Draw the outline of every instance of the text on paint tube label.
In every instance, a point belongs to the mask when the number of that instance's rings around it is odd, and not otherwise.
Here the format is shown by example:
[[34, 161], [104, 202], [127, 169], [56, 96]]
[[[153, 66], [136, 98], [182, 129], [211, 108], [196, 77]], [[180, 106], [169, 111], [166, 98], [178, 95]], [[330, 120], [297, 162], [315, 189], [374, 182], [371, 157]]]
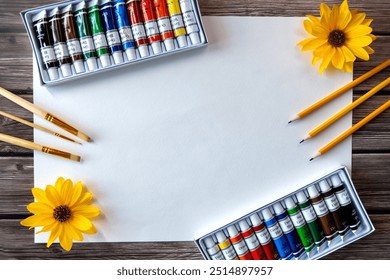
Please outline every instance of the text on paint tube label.
[[93, 37], [94, 44], [96, 49], [98, 50], [103, 48], [107, 48], [108, 44], [107, 43], [106, 37], [105, 37], [104, 33], [97, 33], [99, 34], [95, 34]]
[[94, 51], [94, 44], [92, 38], [89, 36], [87, 36], [80, 39], [80, 41], [81, 47], [83, 52], [86, 53]]
[[224, 249], [222, 249], [223, 255], [224, 255], [226, 259], [231, 260], [229, 259], [233, 259], [237, 256], [236, 255], [234, 248], [231, 246], [228, 247]]
[[43, 47], [39, 50], [41, 50], [42, 58], [44, 62], [44, 63], [48, 63], [56, 61], [56, 58], [55, 53], [53, 47]]
[[245, 238], [245, 240], [247, 244], [249, 249], [252, 250], [253, 250], [259, 247], [260, 245], [259, 241], [258, 240], [254, 234], [252, 233], [251, 235]]
[[280, 227], [277, 223], [276, 221], [274, 224], [268, 227], [268, 230], [270, 234], [273, 239], [276, 239], [282, 236], [283, 233], [281, 228]]
[[132, 24], [132, 29], [135, 41], [136, 40], [145, 39], [146, 37], [145, 28], [144, 30], [143, 24], [134, 24], [133, 26]]
[[69, 53], [67, 47], [65, 43], [58, 43], [54, 45], [54, 49], [55, 55], [58, 59], [62, 59], [66, 57], [69, 57]]
[[334, 211], [335, 211], [340, 208], [340, 205], [335, 195], [333, 194], [327, 197], [325, 197], [325, 202], [328, 207], [329, 210], [333, 212]]
[[343, 206], [347, 205], [351, 203], [351, 200], [346, 190], [347, 189], [342, 189], [344, 190], [341, 190], [337, 192], [336, 193], [337, 198], [341, 206]]
[[195, 16], [193, 11], [190, 11], [183, 14], [184, 23], [187, 29], [187, 31], [188, 33], [199, 32], [198, 26], [197, 25]]
[[171, 31], [171, 27], [169, 18], [167, 17], [163, 18], [159, 18], [158, 21], [158, 27], [161, 33], [163, 33]]
[[278, 221], [281, 228], [284, 233], [288, 233], [294, 230], [294, 227], [289, 217], [287, 216], [282, 219]]
[[327, 207], [324, 201], [322, 200], [317, 202], [316, 202], [312, 204], [318, 217], [321, 217], [327, 215], [329, 212]]
[[314, 210], [312, 206], [310, 205], [306, 207], [300, 210], [302, 210], [303, 217], [304, 216], [306, 221], [309, 223], [313, 221], [317, 218]]
[[132, 42], [134, 40], [133, 37], [131, 30], [131, 28], [127, 26], [126, 26], [119, 29], [119, 33], [122, 40], [122, 43]]
[[235, 243], [233, 243], [233, 246], [236, 252], [239, 256], [245, 255], [248, 251], [248, 248], [245, 243], [244, 239], [241, 239], [241, 240]]
[[264, 226], [261, 230], [257, 231], [256, 230], [256, 235], [258, 238], [261, 244], [264, 245], [270, 242], [271, 241], [271, 237], [269, 233], [265, 227]]
[[72, 40], [68, 40], [67, 43], [68, 50], [70, 55], [73, 56], [78, 55], [82, 53], [82, 51], [80, 43], [78, 39], [70, 39]]
[[119, 33], [115, 30], [110, 30], [106, 32], [106, 36], [107, 40], [109, 46], [114, 46], [121, 45], [121, 41], [119, 35]]
[[301, 212], [297, 212], [291, 215], [290, 216], [291, 219], [293, 224], [296, 228], [299, 228], [305, 225], [305, 221], [303, 216]]
[[146, 22], [145, 25], [146, 34], [149, 36], [154, 36], [159, 34], [158, 26], [157, 25], [156, 21], [148, 21], [150, 22]]
[[172, 27], [174, 30], [182, 28], [184, 28], [184, 23], [181, 15], [179, 14], [177, 15], [175, 15], [171, 16], [171, 21]]

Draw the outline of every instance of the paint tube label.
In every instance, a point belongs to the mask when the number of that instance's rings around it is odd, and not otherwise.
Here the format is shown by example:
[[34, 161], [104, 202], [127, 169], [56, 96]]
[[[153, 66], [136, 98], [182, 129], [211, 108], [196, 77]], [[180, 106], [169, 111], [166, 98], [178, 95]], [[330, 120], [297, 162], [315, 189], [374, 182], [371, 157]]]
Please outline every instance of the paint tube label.
[[70, 55], [73, 56], [80, 55], [82, 52], [81, 46], [79, 40], [77, 39], [72, 39], [65, 42], [67, 43], [67, 47]]
[[92, 39], [91, 36], [85, 36], [87, 37], [80, 38], [80, 42], [83, 53], [87, 53], [92, 52], [95, 50], [94, 44]]
[[333, 212], [339, 209], [340, 207], [340, 205], [335, 195], [333, 194], [324, 198], [326, 204], [329, 210], [329, 211]]
[[134, 40], [131, 29], [129, 26], [126, 26], [119, 29], [119, 33], [123, 44], [134, 41]]
[[165, 18], [159, 18], [158, 21], [158, 27], [161, 33], [164, 33], [172, 31], [172, 29], [170, 21], [168, 17], [163, 17]]
[[346, 190], [347, 189], [343, 189], [339, 191], [338, 191], [335, 193], [338, 200], [341, 206], [345, 206], [349, 204], [351, 204], [351, 200]]
[[245, 243], [244, 239], [241, 239], [240, 241], [233, 243], [233, 246], [238, 256], [242, 256], [248, 253], [248, 248]]
[[282, 230], [279, 225], [275, 222], [273, 225], [269, 226], [267, 226], [269, 233], [272, 239], [274, 239], [274, 240], [282, 236], [283, 234]]
[[207, 249], [208, 254], [210, 255], [211, 259], [216, 260], [225, 260], [225, 259], [221, 251], [218, 246], [219, 245], [215, 245], [214, 247]]
[[145, 30], [148, 37], [159, 35], [159, 30], [156, 21], [148, 21], [150, 22], [145, 22]]
[[212, 260], [225, 260], [225, 257], [224, 257], [222, 252], [220, 251], [215, 254], [210, 256]]
[[329, 212], [327, 207], [324, 201], [325, 200], [322, 200], [312, 203], [312, 205], [318, 217], [322, 217], [328, 214]]
[[233, 247], [228, 239], [223, 242], [219, 244], [220, 249], [221, 249], [224, 256], [226, 260], [230, 260], [237, 259], [237, 255]]
[[183, 13], [183, 18], [185, 26], [187, 30], [187, 33], [199, 32], [199, 30], [194, 13], [193, 11], [190, 11]]
[[315, 211], [311, 205], [308, 205], [308, 206], [302, 209], [301, 210], [302, 213], [305, 219], [308, 223], [312, 222], [317, 219], [317, 217], [315, 213]]
[[56, 61], [56, 57], [55, 55], [54, 48], [50, 46], [51, 47], [43, 47], [40, 49], [41, 51], [42, 58], [45, 64], [46, 63], [50, 63]]
[[133, 34], [136, 41], [144, 39], [146, 39], [146, 34], [145, 29], [143, 25], [144, 24], [133, 24], [132, 27]]
[[67, 47], [65, 43], [58, 43], [54, 45], [54, 49], [55, 55], [58, 59], [62, 59], [66, 57], [69, 57], [69, 53]]
[[246, 243], [248, 247], [251, 251], [259, 247], [260, 246], [260, 242], [259, 241], [256, 237], [254, 233], [252, 232], [248, 237], [244, 236], [245, 240]]
[[98, 33], [93, 35], [93, 39], [96, 50], [107, 48], [108, 44], [107, 43], [106, 37], [105, 37], [104, 33]]
[[294, 229], [294, 227], [292, 223], [290, 218], [287, 216], [286, 215], [283, 219], [279, 220], [278, 221], [281, 228], [284, 234], [285, 233], [289, 233], [293, 231]]
[[184, 24], [182, 16], [179, 14], [171, 16], [171, 22], [173, 30], [175, 30], [179, 29], [184, 28]]
[[117, 46], [121, 45], [121, 42], [119, 34], [117, 30], [108, 30], [106, 33], [107, 42], [110, 47]]
[[290, 217], [294, 226], [297, 228], [299, 228], [305, 225], [306, 223], [304, 218], [301, 212], [300, 211], [290, 215]]

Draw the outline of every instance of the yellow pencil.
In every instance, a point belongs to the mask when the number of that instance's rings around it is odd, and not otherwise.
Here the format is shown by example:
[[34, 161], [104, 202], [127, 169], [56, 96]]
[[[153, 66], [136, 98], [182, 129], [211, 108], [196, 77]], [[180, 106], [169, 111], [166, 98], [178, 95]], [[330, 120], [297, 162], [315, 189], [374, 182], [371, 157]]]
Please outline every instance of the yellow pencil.
[[6, 98], [22, 107], [36, 115], [40, 116], [59, 127], [84, 140], [89, 142], [93, 140], [90, 137], [83, 133], [78, 130], [52, 114], [42, 109], [30, 102], [8, 91], [1, 87], [0, 88], [0, 95]]
[[386, 68], [390, 65], [390, 59], [389, 59], [384, 62], [369, 71], [351, 82], [345, 85], [339, 89], [328, 95], [307, 108], [298, 113], [293, 119], [288, 122], [290, 123], [296, 120], [303, 118], [311, 113], [340, 95], [350, 89], [356, 86], [367, 79]]
[[30, 141], [0, 133], [0, 141], [2, 141], [15, 145], [25, 148], [39, 151], [56, 156], [67, 159], [80, 162], [81, 159], [80, 156], [76, 155], [49, 147], [38, 144]]
[[67, 140], [78, 144], [82, 144], [68, 137], [54, 131], [53, 131], [41, 126], [28, 121], [13, 115], [5, 112], [4, 111], [0, 111], [0, 115], [2, 115], [9, 118], [26, 125], [40, 130], [45, 132], [56, 136]]
[[347, 113], [349, 112], [365, 101], [379, 91], [385, 87], [390, 84], [390, 77], [388, 77], [388, 78], [377, 85], [372, 89], [362, 96], [347, 106], [345, 107], [333, 116], [309, 132], [300, 143], [304, 142], [304, 141], [313, 137], [318, 134], [324, 130]]
[[387, 102], [382, 105], [378, 108], [349, 129], [345, 131], [329, 143], [320, 149], [318, 151], [310, 160], [310, 161], [324, 154], [341, 142], [353, 133], [355, 132], [370, 121], [390, 107], [390, 100], [387, 101]]

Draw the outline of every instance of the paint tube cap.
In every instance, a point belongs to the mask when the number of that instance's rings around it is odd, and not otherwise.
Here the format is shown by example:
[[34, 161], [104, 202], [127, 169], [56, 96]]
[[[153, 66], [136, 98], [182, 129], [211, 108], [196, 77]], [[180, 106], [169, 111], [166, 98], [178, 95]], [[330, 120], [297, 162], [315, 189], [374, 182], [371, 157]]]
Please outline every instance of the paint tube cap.
[[123, 63], [122, 62], [124, 61], [123, 58], [122, 52], [117, 51], [119, 52], [115, 52], [113, 53], [113, 57], [115, 64]]
[[310, 185], [312, 186], [308, 187], [308, 190], [307, 188], [310, 198], [315, 198], [319, 196], [319, 193], [316, 187], [314, 186], [316, 185]]
[[334, 174], [336, 175], [331, 176], [331, 179], [330, 177], [333, 187], [337, 187], [341, 185], [342, 185], [342, 180], [341, 182], [340, 178], [338, 174]]
[[152, 48], [154, 54], [158, 54], [162, 52], [161, 44], [159, 40], [158, 42], [154, 42], [151, 44]]
[[129, 48], [125, 50], [126, 54], [127, 57], [129, 61], [136, 59], [136, 53], [134, 48]]
[[200, 44], [200, 38], [198, 32], [193, 32], [195, 33], [191, 33], [190, 36], [189, 34], [192, 45], [195, 45]]
[[249, 226], [246, 220], [244, 219], [243, 219], [238, 222], [240, 223], [238, 223], [241, 230], [242, 231], [247, 231], [249, 228]]
[[209, 236], [205, 238], [204, 241], [205, 246], [209, 249], [214, 247], [215, 245], [215, 243], [212, 237], [210, 236]]
[[50, 80], [57, 80], [59, 77], [58, 69], [54, 67], [50, 67], [52, 68], [48, 68], [47, 70], [49, 77]]
[[70, 64], [64, 64], [60, 66], [60, 67], [63, 77], [67, 77], [72, 75], [71, 67]]
[[185, 35], [180, 35], [182, 36], [177, 37], [177, 41], [180, 48], [187, 46], [187, 40]]
[[240, 233], [236, 230], [238, 229], [233, 225], [229, 226], [227, 229], [228, 233], [231, 238], [236, 236]]
[[291, 197], [289, 197], [284, 200], [286, 205], [287, 209], [292, 209], [296, 207], [296, 205], [294, 201]]
[[78, 60], [76, 61], [75, 61], [73, 65], [74, 65], [76, 73], [80, 73], [85, 72], [84, 62], [82, 60]]
[[92, 57], [87, 59], [87, 63], [89, 71], [94, 71], [98, 69], [98, 67], [97, 62], [95, 57]]
[[299, 203], [302, 203], [307, 201], [307, 198], [303, 191], [301, 191], [297, 193], [296, 196]]
[[285, 210], [281, 204], [282, 203], [278, 202], [274, 204], [273, 207], [274, 210], [276, 215], [278, 215], [284, 212], [285, 212]]
[[139, 52], [141, 57], [144, 57], [149, 56], [149, 50], [147, 45], [140, 45], [138, 48]]
[[164, 40], [164, 44], [167, 51], [171, 51], [175, 49], [174, 42], [172, 38], [168, 38]]
[[217, 236], [218, 243], [220, 243], [224, 242], [227, 238], [223, 231], [220, 231], [216, 233], [216, 238]]
[[265, 221], [267, 221], [271, 219], [272, 217], [273, 219], [273, 216], [271, 212], [268, 208], [266, 208], [261, 211], [261, 212]]
[[321, 191], [321, 192], [325, 193], [323, 192], [328, 192], [330, 189], [330, 187], [327, 181], [325, 180], [323, 180], [319, 182], [319, 184]]
[[100, 58], [101, 64], [103, 68], [106, 67], [110, 66], [111, 65], [111, 61], [109, 55], [104, 55], [100, 56]]
[[250, 218], [251, 222], [253, 226], [257, 226], [261, 224], [262, 222], [258, 214], [256, 213], [255, 213], [251, 215]]

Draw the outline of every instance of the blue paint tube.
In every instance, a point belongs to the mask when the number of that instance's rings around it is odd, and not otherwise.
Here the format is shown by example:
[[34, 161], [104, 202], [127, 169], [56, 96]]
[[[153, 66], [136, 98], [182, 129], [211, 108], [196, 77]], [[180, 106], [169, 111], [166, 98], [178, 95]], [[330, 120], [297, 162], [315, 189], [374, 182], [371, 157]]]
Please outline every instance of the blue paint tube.
[[122, 54], [123, 50], [121, 40], [117, 28], [114, 13], [113, 5], [111, 0], [102, 0], [101, 3], [100, 7], [99, 7], [103, 24], [104, 32], [105, 30], [106, 37], [110, 52], [112, 55], [116, 64], [123, 62], [123, 56]]
[[292, 251], [286, 238], [276, 219], [275, 218], [268, 208], [266, 208], [261, 211], [264, 219], [264, 222], [274, 242], [276, 248], [279, 254], [282, 259], [289, 259], [293, 258], [293, 256]]
[[133, 36], [125, 2], [125, 0], [114, 0], [114, 12], [115, 18], [119, 33], [122, 43], [123, 48], [125, 51], [128, 60], [132, 60], [136, 59], [136, 54], [135, 47], [136, 47]]
[[273, 208], [275, 212], [276, 218], [282, 230], [285, 235], [291, 249], [295, 257], [300, 257], [305, 251], [303, 245], [301, 241], [288, 214], [281, 204], [278, 202], [273, 205]]

